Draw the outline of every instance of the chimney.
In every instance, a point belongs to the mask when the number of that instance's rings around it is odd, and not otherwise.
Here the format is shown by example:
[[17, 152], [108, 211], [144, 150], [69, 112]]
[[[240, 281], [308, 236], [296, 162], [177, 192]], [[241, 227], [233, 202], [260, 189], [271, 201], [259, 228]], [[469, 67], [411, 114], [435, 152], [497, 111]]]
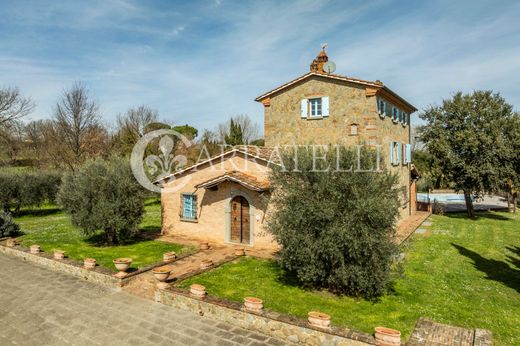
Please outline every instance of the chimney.
[[328, 57], [325, 51], [325, 44], [322, 49], [317, 56], [313, 61], [310, 66], [310, 71], [313, 72], [322, 73], [326, 73], [323, 69], [323, 65], [328, 61]]

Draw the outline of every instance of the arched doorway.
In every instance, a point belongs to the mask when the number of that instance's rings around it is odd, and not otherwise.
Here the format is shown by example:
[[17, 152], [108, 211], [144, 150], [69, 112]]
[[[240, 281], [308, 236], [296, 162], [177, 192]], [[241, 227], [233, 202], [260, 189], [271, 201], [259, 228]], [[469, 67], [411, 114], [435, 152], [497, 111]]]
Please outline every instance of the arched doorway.
[[230, 241], [236, 243], [250, 244], [250, 206], [246, 198], [239, 196], [235, 196], [231, 201], [231, 211], [230, 215], [231, 219], [230, 226]]

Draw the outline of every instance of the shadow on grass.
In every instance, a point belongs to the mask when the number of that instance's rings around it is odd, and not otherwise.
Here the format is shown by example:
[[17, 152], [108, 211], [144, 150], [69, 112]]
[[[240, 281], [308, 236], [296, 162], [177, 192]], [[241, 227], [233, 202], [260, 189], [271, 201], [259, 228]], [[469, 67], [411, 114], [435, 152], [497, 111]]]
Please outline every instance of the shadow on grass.
[[151, 241], [151, 239], [147, 238], [136, 237], [132, 239], [125, 240], [118, 243], [112, 244], [108, 244], [105, 237], [103, 233], [99, 233], [89, 237], [84, 238], [84, 241], [89, 244], [96, 247], [104, 247], [111, 246], [111, 247], [127, 245], [131, 245], [139, 243]]
[[509, 247], [505, 247], [508, 248], [506, 249], [513, 253], [513, 256], [509, 255], [507, 256], [510, 263], [512, 264], [519, 269], [520, 269], [520, 247], [516, 246], [512, 247], [513, 246]]
[[[486, 259], [477, 253], [457, 244], [452, 243], [452, 246], [458, 250], [460, 254], [472, 260], [476, 269], [486, 274], [488, 279], [499, 282], [519, 292], [520, 292], [520, 271], [511, 267], [507, 262], [491, 259]], [[509, 255], [510, 260], [516, 261], [517, 267], [520, 262], [518, 258]], [[512, 251], [519, 255], [520, 250], [517, 246]]]
[[488, 219], [506, 221], [511, 221], [511, 218], [492, 212], [482, 211], [476, 211], [475, 214], [475, 218], [472, 219], [468, 217], [466, 212], [460, 212], [446, 213], [443, 215], [449, 218], [460, 219], [466, 219], [472, 221], [476, 221], [480, 219]]
[[46, 216], [54, 214], [61, 212], [61, 209], [57, 207], [53, 208], [37, 209], [23, 209], [13, 215], [17, 217], [28, 216], [32, 216], [39, 217]]

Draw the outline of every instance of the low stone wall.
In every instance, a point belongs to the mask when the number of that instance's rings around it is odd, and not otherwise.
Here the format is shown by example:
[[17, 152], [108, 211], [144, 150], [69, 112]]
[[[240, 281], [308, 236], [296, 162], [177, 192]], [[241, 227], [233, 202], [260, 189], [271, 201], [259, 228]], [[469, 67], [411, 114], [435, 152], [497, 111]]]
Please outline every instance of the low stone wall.
[[112, 276], [114, 273], [106, 269], [98, 267], [98, 268], [91, 270], [83, 269], [82, 263], [68, 259], [58, 260], [53, 259], [51, 254], [44, 253], [36, 254], [32, 254], [20, 247], [13, 248], [2, 245], [0, 247], [0, 252], [23, 259], [23, 260], [38, 264], [52, 270], [63, 272], [104, 286], [116, 289], [120, 288], [123, 280]]
[[305, 320], [265, 310], [258, 314], [244, 311], [241, 304], [209, 296], [202, 299], [197, 299], [190, 296], [188, 291], [175, 287], [171, 287], [165, 290], [156, 290], [156, 301], [176, 308], [193, 312], [243, 328], [263, 333], [287, 341], [312, 345], [324, 345], [351, 346], [372, 345], [376, 344], [374, 337], [368, 334], [348, 329], [333, 327], [323, 330], [310, 326]]

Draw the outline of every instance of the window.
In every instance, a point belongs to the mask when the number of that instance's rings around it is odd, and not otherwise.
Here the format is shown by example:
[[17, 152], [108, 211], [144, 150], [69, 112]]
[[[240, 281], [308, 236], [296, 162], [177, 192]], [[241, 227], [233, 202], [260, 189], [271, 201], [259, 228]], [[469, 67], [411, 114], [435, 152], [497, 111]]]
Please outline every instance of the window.
[[316, 98], [304, 99], [301, 100], [301, 118], [303, 119], [329, 117], [329, 97], [314, 97]]
[[406, 126], [408, 121], [408, 117], [407, 113], [403, 112], [401, 112], [401, 121], [403, 126]]
[[392, 117], [394, 122], [398, 122], [399, 111], [396, 107], [392, 107]]
[[378, 113], [382, 116], [380, 117], [385, 117], [386, 113], [386, 103], [383, 99], [379, 98], [378, 99]]
[[407, 164], [412, 162], [412, 155], [411, 148], [411, 144], [406, 144], [406, 150], [405, 163]]
[[351, 124], [350, 127], [350, 135], [358, 135], [358, 124]]
[[391, 142], [390, 151], [390, 163], [393, 165], [399, 165], [400, 161], [401, 161], [400, 144], [399, 142]]
[[182, 219], [191, 220], [196, 220], [197, 218], [197, 196], [193, 194], [182, 194], [181, 197], [181, 217]]
[[320, 98], [311, 98], [313, 99], [309, 99], [309, 104], [310, 116], [313, 117], [322, 116], [322, 99]]

